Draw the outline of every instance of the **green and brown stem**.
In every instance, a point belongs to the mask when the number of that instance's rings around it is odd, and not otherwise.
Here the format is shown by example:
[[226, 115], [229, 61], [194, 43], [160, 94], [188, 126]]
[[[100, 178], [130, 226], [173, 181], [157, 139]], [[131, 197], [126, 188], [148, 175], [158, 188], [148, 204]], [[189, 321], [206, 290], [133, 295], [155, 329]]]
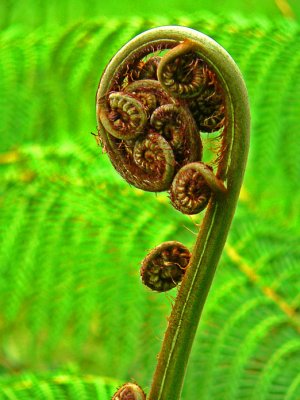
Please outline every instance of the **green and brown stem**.
[[225, 97], [226, 123], [226, 141], [222, 146], [226, 152], [219, 165], [217, 175], [226, 182], [227, 193], [223, 196], [212, 195], [193, 250], [191, 262], [183, 280], [170, 317], [149, 396], [149, 400], [158, 400], [179, 399], [181, 391], [185, 372], [191, 348], [201, 314], [228, 232], [235, 210], [244, 173], [247, 157], [249, 143], [250, 119], [247, 93], [241, 74], [230, 56], [215, 42], [206, 36], [193, 31], [183, 29], [179, 34], [174, 26], [168, 35], [173, 37], [182, 34], [181, 38], [190, 39], [190, 50], [196, 52], [216, 73]]
[[[122, 48], [110, 62], [101, 79], [97, 95], [98, 131], [105, 148], [118, 172], [130, 183], [142, 189], [151, 191], [170, 190], [172, 201], [175, 207], [185, 213], [192, 214], [207, 206], [207, 210], [200, 229], [190, 262], [185, 272], [168, 324], [149, 395], [147, 400], [179, 400], [190, 352], [199, 321], [229, 229], [235, 210], [244, 173], [249, 145], [250, 118], [247, 92], [241, 75], [235, 63], [224, 49], [207, 36], [191, 29], [175, 26], [157, 28], [139, 35]], [[207, 132], [223, 129], [220, 138], [220, 148], [217, 158], [217, 168], [214, 173], [212, 166], [201, 163], [202, 147], [200, 137], [194, 134], [195, 126]], [[151, 53], [157, 57], [147, 64], [145, 57]], [[169, 49], [159, 59], [155, 52], [162, 49]], [[127, 139], [126, 124], [131, 127], [132, 138]], [[170, 265], [175, 262], [163, 259], [163, 264]], [[175, 120], [176, 124], [170, 127], [170, 120]], [[139, 109], [143, 110], [140, 115], [136, 115]], [[143, 78], [150, 76], [149, 80]]]

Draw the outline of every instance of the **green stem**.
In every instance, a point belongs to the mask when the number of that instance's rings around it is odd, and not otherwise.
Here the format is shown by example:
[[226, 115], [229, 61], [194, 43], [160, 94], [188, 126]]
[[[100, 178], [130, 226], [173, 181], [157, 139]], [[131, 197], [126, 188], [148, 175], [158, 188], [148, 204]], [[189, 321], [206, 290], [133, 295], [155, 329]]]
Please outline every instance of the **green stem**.
[[226, 239], [235, 210], [244, 173], [247, 158], [249, 143], [250, 117], [247, 93], [243, 79], [235, 63], [222, 47], [208, 37], [190, 29], [177, 27], [157, 28], [157, 34], [181, 40], [188, 39], [193, 41], [193, 49], [216, 72], [225, 95], [226, 113], [227, 123], [225, 141], [222, 147], [226, 153], [222, 159], [218, 171], [218, 176], [225, 180], [227, 185], [227, 194], [223, 196], [213, 196], [211, 200], [201, 226], [194, 250], [190, 266], [182, 283], [171, 314], [160, 353], [148, 400], [179, 400], [188, 360], [198, 324]]

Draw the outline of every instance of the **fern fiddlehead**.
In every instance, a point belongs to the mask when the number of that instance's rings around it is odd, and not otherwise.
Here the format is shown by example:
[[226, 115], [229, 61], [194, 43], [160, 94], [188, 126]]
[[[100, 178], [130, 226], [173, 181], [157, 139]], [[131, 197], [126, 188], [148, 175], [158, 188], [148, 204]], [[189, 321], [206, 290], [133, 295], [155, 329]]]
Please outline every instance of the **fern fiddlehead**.
[[[156, 291], [169, 290], [182, 280], [180, 288], [170, 317], [148, 399], [153, 400], [179, 400], [189, 355], [198, 323], [228, 232], [235, 209], [244, 173], [249, 143], [249, 109], [246, 89], [238, 68], [225, 50], [205, 35], [187, 28], [172, 26], [153, 29], [138, 36], [122, 48], [109, 63], [101, 79], [97, 94], [98, 135], [116, 170], [131, 184], [143, 190], [154, 191], [169, 190], [173, 207], [186, 214], [195, 214], [207, 208], [191, 257], [187, 249], [176, 242], [168, 242], [158, 247], [146, 257], [142, 265], [141, 272], [143, 282]], [[208, 164], [202, 161], [202, 144], [199, 130], [206, 132], [219, 131], [219, 147], [216, 159]]]
[[127, 383], [118, 389], [118, 390], [114, 395], [112, 399], [113, 400], [146, 400], [146, 396], [142, 389], [137, 384], [131, 383]]
[[191, 255], [188, 249], [184, 245], [179, 242], [173, 241], [165, 242], [153, 249], [143, 261], [141, 269], [141, 277], [144, 284], [153, 290], [160, 292], [166, 291], [171, 289], [181, 282], [186, 269], [189, 263]]

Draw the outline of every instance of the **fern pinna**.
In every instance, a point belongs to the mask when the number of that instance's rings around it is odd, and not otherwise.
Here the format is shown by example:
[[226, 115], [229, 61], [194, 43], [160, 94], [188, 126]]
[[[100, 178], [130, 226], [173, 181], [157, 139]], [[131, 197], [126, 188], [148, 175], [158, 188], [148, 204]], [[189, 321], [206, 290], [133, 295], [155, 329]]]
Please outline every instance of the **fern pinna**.
[[[225, 50], [207, 36], [187, 28], [173, 26], [156, 28], [138, 36], [123, 47], [110, 62], [102, 76], [97, 94], [97, 110], [99, 139], [117, 171], [130, 183], [138, 188], [150, 191], [169, 190], [171, 201], [175, 208], [186, 214], [196, 214], [208, 207], [191, 257], [186, 248], [177, 242], [168, 242], [159, 246], [146, 258], [141, 269], [142, 279], [153, 290], [162, 291], [170, 289], [182, 280], [181, 286], [170, 316], [148, 400], [177, 400], [180, 396], [190, 351], [198, 323], [228, 232], [235, 209], [244, 173], [249, 143], [250, 117], [246, 89], [238, 68]], [[199, 130], [210, 132], [219, 131], [215, 159], [208, 164], [202, 161], [202, 145]], [[125, 400], [129, 398], [146, 399], [144, 393], [139, 393], [140, 389], [128, 383], [123, 392], [118, 391], [113, 398], [117, 400]]]

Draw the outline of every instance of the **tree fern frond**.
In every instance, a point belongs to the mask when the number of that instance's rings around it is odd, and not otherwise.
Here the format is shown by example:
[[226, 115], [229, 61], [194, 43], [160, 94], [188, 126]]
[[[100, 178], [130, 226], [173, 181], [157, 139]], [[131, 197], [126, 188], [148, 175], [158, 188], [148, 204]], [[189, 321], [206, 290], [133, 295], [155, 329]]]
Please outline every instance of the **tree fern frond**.
[[36, 374], [24, 373], [20, 375], [4, 375], [0, 376], [0, 391], [1, 399], [6, 400], [13, 400], [20, 399], [24, 400], [31, 399], [37, 400], [42, 399], [64, 400], [80, 399], [86, 399], [109, 400], [111, 397], [111, 393], [115, 390], [119, 383], [107, 378], [103, 378], [90, 375], [83, 376], [68, 372], [51, 372], [53, 373]]
[[[290, 383], [291, 376], [294, 376], [299, 373], [298, 362], [300, 354], [300, 344], [298, 339], [291, 339], [276, 349], [264, 367], [255, 391], [253, 393], [253, 400], [258, 395], [264, 399], [270, 392], [275, 392], [274, 397], [278, 399], [285, 394]], [[276, 392], [272, 390], [272, 386], [275, 386]], [[278, 390], [278, 386], [281, 386], [281, 390]]]
[[[243, 399], [254, 399], [254, 394], [261, 399], [281, 399], [289, 390], [291, 384], [298, 374], [300, 320], [297, 305], [294, 301], [299, 291], [299, 274], [298, 267], [300, 255], [287, 237], [281, 239], [290, 250], [287, 257], [285, 252], [276, 253], [277, 246], [268, 248], [269, 257], [263, 257], [263, 261], [255, 267], [256, 260], [260, 253], [261, 246], [254, 247], [262, 241], [270, 229], [267, 224], [263, 230], [261, 220], [256, 230], [252, 228], [252, 239], [251, 248], [248, 244], [241, 249], [243, 257], [233, 248], [227, 245], [219, 272], [204, 314], [203, 324], [199, 332], [192, 358], [190, 379], [191, 389], [186, 385], [185, 398], [196, 392], [198, 396], [205, 399], [216, 398], [224, 400]], [[238, 233], [246, 230], [244, 225], [253, 224], [253, 218], [235, 221], [229, 243], [241, 234]], [[272, 226], [273, 238], [282, 236], [279, 230], [275, 230]], [[297, 393], [294, 398], [299, 396], [300, 386], [292, 393]], [[279, 350], [278, 357], [272, 357]], [[195, 383], [201, 381], [201, 386]], [[276, 256], [272, 257], [274, 251]], [[265, 370], [267, 363], [269, 367]]]
[[[129, 321], [132, 316], [137, 315], [131, 323], [139, 331], [143, 322], [140, 310], [136, 310], [136, 303], [132, 301], [133, 296], [143, 302], [143, 289], [138, 285], [139, 261], [154, 242], [154, 231], [160, 231], [165, 240], [170, 239], [179, 228], [174, 223], [166, 229], [163, 221], [157, 221], [156, 225], [142, 234], [140, 224], [146, 224], [157, 213], [167, 209], [166, 205], [148, 197], [149, 208], [143, 209], [143, 204], [135, 205], [136, 199], [128, 187], [107, 186], [96, 189], [94, 185], [90, 186], [90, 193], [86, 194], [85, 186], [72, 186], [68, 189], [60, 183], [49, 183], [38, 179], [35, 183], [36, 188], [33, 193], [31, 185], [16, 202], [5, 202], [4, 210], [12, 208], [16, 211], [23, 202], [27, 202], [26, 215], [31, 217], [23, 221], [13, 247], [2, 247], [7, 258], [15, 261], [7, 267], [9, 271], [2, 301], [2, 309], [7, 322], [19, 318], [20, 313], [25, 314], [33, 329], [32, 333], [35, 339], [31, 344], [24, 339], [28, 352], [33, 361], [33, 352], [28, 348], [38, 342], [43, 346], [43, 352], [49, 353], [59, 344], [66, 330], [72, 329], [74, 351], [77, 346], [83, 346], [94, 320], [113, 348], [123, 346], [134, 351], [134, 333], [125, 337], [111, 334]], [[131, 279], [118, 279], [114, 276], [123, 275], [124, 259], [119, 255], [120, 251], [129, 262], [127, 266]], [[137, 231], [131, 231], [130, 227], [136, 212], [142, 216], [137, 225]], [[112, 190], [117, 196], [110, 202], [105, 201]], [[123, 301], [127, 302], [126, 313], [119, 311]], [[139, 251], [133, 256], [135, 243], [139, 243]], [[96, 322], [96, 316], [99, 311], [102, 316], [101, 321]], [[17, 186], [10, 194], [19, 192]], [[112, 321], [111, 317], [114, 307], [116, 307]], [[110, 212], [112, 206], [115, 213]], [[34, 287], [29, 282], [35, 282]], [[84, 195], [85, 202], [81, 203]], [[149, 236], [152, 241], [149, 245]], [[190, 236], [188, 232], [184, 234]]]

